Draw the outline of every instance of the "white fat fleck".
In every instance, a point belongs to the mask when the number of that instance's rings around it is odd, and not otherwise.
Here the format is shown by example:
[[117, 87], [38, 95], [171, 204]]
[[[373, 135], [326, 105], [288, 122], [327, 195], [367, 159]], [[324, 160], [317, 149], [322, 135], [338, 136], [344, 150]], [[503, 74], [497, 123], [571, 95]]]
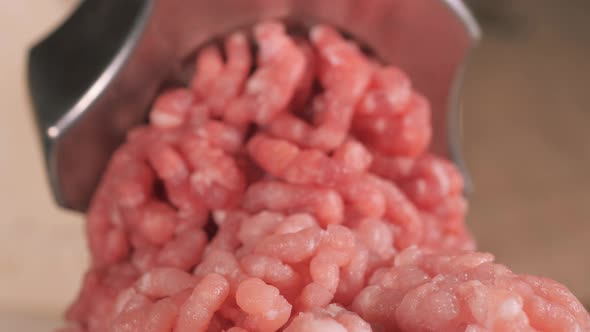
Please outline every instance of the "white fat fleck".
[[383, 132], [385, 130], [386, 126], [386, 120], [381, 118], [377, 120], [376, 119], [375, 125], [374, 123], [375, 129], [379, 132]]
[[239, 139], [241, 138], [238, 132], [230, 130], [227, 130], [222, 133], [224, 140], [233, 141], [241, 140]]
[[433, 279], [432, 277], [432, 282], [436, 284], [444, 281], [445, 280], [445, 276], [441, 274], [437, 274]]
[[302, 122], [295, 122], [291, 124], [291, 126], [290, 131], [292, 135], [296, 137], [300, 137], [304, 136], [305, 128], [305, 124]]
[[166, 128], [178, 126], [182, 124], [183, 120], [181, 117], [165, 112], [159, 109], [154, 109], [151, 115], [152, 124], [153, 124], [159, 127], [164, 127]]
[[265, 311], [264, 317], [269, 320], [274, 320], [278, 317], [279, 313], [279, 311], [277, 310], [270, 310], [266, 312]]
[[230, 36], [230, 41], [231, 43], [242, 44], [246, 44], [247, 40], [244, 34], [242, 33], [235, 33]]
[[227, 275], [228, 271], [222, 266], [215, 266], [214, 271], [214, 273], [221, 275]]
[[204, 128], [200, 127], [195, 132], [197, 136], [201, 138], [206, 139], [208, 138], [208, 134], [206, 130]]
[[350, 147], [348, 151], [349, 158], [350, 158], [358, 162], [362, 161], [362, 160], [366, 159], [367, 156], [370, 156], [363, 146], [357, 142], [353, 141], [349, 143], [349, 147]]
[[316, 245], [316, 241], [312, 240], [311, 240], [307, 242], [307, 246], [306, 251], [311, 252], [314, 248]]
[[386, 93], [386, 99], [389, 104], [393, 106], [394, 105], [398, 105], [403, 101], [407, 99], [408, 99], [408, 90], [402, 88], [400, 89], [393, 89]]
[[120, 214], [119, 209], [113, 209], [111, 212], [111, 221], [113, 225], [119, 226], [123, 226], [123, 221]]
[[299, 213], [291, 215], [281, 224], [280, 229], [275, 232], [275, 234], [286, 234], [295, 233], [307, 228], [312, 227], [317, 225], [315, 219], [310, 215], [306, 213]]
[[[203, 186], [207, 187], [211, 185], [213, 183], [214, 179], [214, 178], [210, 172], [196, 172], [191, 175], [190, 180], [194, 190], [195, 189], [201, 191], [204, 189]], [[204, 192], [199, 192], [200, 194], [204, 194]]]
[[317, 97], [315, 97], [312, 102], [312, 107], [313, 111], [317, 114], [320, 114], [325, 111], [326, 103], [326, 102], [325, 98]]
[[133, 195], [131, 194], [126, 195], [123, 202], [120, 203], [124, 205], [127, 207], [134, 207], [140, 204], [146, 200], [146, 196], [141, 192], [135, 192]]
[[417, 191], [420, 195], [421, 194], [425, 192], [426, 192], [427, 187], [426, 182], [422, 179], [416, 181]]
[[260, 76], [253, 76], [248, 82], [246, 88], [246, 93], [249, 94], [258, 94], [265, 90], [265, 84], [264, 80], [261, 79]]
[[371, 114], [369, 113], [374, 113], [375, 110], [377, 105], [376, 104], [376, 97], [374, 93], [369, 93], [364, 99], [363, 103], [365, 107], [365, 112]]
[[433, 168], [433, 170], [441, 188], [443, 193], [448, 193], [450, 189], [450, 183], [445, 171], [442, 165], [440, 164], [435, 164]]
[[477, 325], [468, 325], [465, 330], [465, 332], [484, 332], [488, 331], [488, 330], [484, 328]]
[[498, 315], [503, 319], [504, 319], [508, 320], [513, 318], [519, 314], [522, 310], [522, 302], [517, 299], [518, 298], [511, 297], [503, 302], [500, 306], [498, 310]]
[[321, 36], [323, 33], [324, 28], [319, 26], [315, 27], [313, 27], [310, 32], [310, 39], [314, 42], [318, 42], [321, 38]]
[[465, 282], [461, 287], [471, 292], [467, 300], [468, 307], [476, 321], [477, 322], [486, 322], [487, 316], [489, 297], [487, 287], [483, 285], [480, 281], [476, 280]]
[[260, 50], [258, 55], [261, 63], [265, 63], [274, 60], [280, 60], [279, 54], [281, 50], [289, 47], [288, 43], [289, 41], [281, 35], [272, 36], [263, 41], [260, 42], [261, 46]]
[[337, 304], [333, 303], [331, 304], [329, 304], [326, 308], [326, 312], [333, 317], [335, 317], [335, 316], [345, 310], [344, 309], [344, 308]]
[[306, 66], [306, 62], [302, 55], [300, 55], [300, 61], [294, 61], [293, 67], [289, 70], [288, 69], [287, 74], [289, 78], [289, 81], [293, 81], [298, 79], [302, 74]]
[[394, 266], [397, 267], [408, 265], [412, 264], [417, 261], [417, 260], [421, 254], [421, 252], [416, 245], [412, 245], [406, 249], [401, 253], [397, 256], [395, 257], [394, 262]]
[[342, 204], [342, 200], [340, 196], [337, 192], [333, 191], [329, 191], [329, 194], [324, 197], [324, 206], [339, 206]]
[[398, 101], [400, 98], [401, 93], [397, 90], [391, 90], [386, 93], [386, 99], [389, 105], [395, 105]]
[[315, 319], [307, 323], [304, 330], [307, 332], [347, 332], [347, 329], [342, 325], [332, 319]]
[[576, 323], [575, 327], [573, 328], [572, 332], [583, 332], [583, 331], [580, 325]]
[[121, 313], [127, 306], [127, 305], [132, 297], [137, 294], [137, 293], [134, 288], [127, 288], [129, 289], [125, 290], [118, 295], [115, 301], [115, 313]]
[[149, 273], [145, 274], [140, 278], [137, 283], [137, 287], [139, 290], [143, 290], [148, 289], [153, 282], [152, 277]]
[[227, 212], [224, 210], [216, 210], [214, 211], [213, 212], [213, 216], [216, 222], [220, 224], [224, 222], [227, 217]]
[[209, 184], [211, 183], [211, 179], [203, 172], [196, 172], [191, 175], [191, 182], [200, 184], [204, 183]]
[[337, 45], [330, 46], [325, 48], [323, 53], [325, 57], [331, 65], [337, 66], [343, 64], [344, 60], [342, 56], [342, 52], [343, 48], [342, 45], [336, 44]]

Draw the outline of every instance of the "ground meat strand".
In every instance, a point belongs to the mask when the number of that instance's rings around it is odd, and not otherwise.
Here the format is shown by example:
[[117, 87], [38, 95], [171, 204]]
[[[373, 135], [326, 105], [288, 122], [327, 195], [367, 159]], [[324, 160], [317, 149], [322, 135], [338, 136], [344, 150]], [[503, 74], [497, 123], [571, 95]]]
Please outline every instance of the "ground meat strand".
[[590, 329], [590, 317], [580, 303], [561, 285], [548, 279], [514, 274], [504, 266], [493, 263], [493, 255], [464, 251], [451, 251], [436, 253], [414, 247], [399, 253], [392, 267], [387, 267], [377, 270], [370, 279], [369, 285], [358, 294], [352, 306], [353, 310], [373, 324], [375, 330], [390, 331], [453, 331], [457, 330], [476, 331], [582, 331]]
[[87, 228], [92, 264], [84, 279], [80, 295], [66, 315], [71, 324], [61, 332], [159, 332], [182, 331], [232, 332], [507, 331], [590, 331], [590, 316], [570, 292], [552, 280], [515, 274], [493, 261], [493, 256], [473, 251], [474, 244], [464, 224], [466, 209], [461, 176], [453, 164], [427, 151], [432, 134], [429, 103], [411, 87], [409, 78], [398, 68], [382, 65], [362, 53], [359, 47], [328, 26], [311, 27], [309, 38], [291, 37], [280, 22], [257, 23], [252, 34], [257, 47], [252, 48], [246, 31], [231, 34], [220, 47], [208, 44], [198, 53], [191, 85], [164, 91], [156, 100], [150, 114], [150, 124], [129, 131], [126, 142], [114, 153], [88, 211]]

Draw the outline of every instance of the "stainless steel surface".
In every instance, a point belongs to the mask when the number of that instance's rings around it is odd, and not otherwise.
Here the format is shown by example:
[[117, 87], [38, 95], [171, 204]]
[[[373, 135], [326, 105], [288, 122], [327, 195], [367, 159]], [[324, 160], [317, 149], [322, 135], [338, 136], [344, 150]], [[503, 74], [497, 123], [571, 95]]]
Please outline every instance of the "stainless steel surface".
[[77, 210], [85, 209], [109, 157], [129, 128], [144, 121], [150, 102], [163, 83], [181, 79], [185, 63], [198, 47], [212, 38], [263, 19], [280, 18], [306, 25], [321, 22], [333, 24], [374, 50], [379, 57], [406, 70], [412, 78], [416, 88], [428, 97], [433, 107], [434, 138], [433, 148], [436, 152], [450, 156], [462, 167], [457, 96], [464, 63], [469, 52], [479, 37], [479, 30], [474, 20], [459, 0], [214, 0], [134, 0], [118, 1], [86, 0], [63, 26], [31, 50], [29, 62], [29, 86], [43, 144], [47, 169], [54, 196], [61, 206]]

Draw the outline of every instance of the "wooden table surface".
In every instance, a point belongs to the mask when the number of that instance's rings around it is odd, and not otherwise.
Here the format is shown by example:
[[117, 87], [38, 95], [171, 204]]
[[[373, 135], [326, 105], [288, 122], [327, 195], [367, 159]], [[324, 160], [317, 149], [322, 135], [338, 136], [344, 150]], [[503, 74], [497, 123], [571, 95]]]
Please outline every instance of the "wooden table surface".
[[[590, 1], [513, 0], [501, 2], [508, 7], [492, 15], [485, 15], [484, 28], [487, 37], [471, 61], [463, 95], [465, 138], [465, 154], [476, 183], [476, 193], [471, 198], [470, 226], [478, 237], [481, 249], [495, 253], [500, 261], [518, 271], [549, 276], [566, 284], [582, 299], [590, 303], [590, 266], [588, 255], [590, 248], [590, 110], [590, 64], [590, 26], [585, 17], [590, 11]], [[3, 43], [0, 70], [3, 74], [1, 108], [4, 116], [0, 126], [0, 207], [3, 214], [0, 223], [0, 331], [44, 331], [53, 325], [76, 292], [87, 259], [81, 217], [58, 210], [50, 199], [46, 184], [26, 94], [24, 73], [26, 48], [58, 22], [74, 4], [74, 0], [0, 0], [0, 39]]]

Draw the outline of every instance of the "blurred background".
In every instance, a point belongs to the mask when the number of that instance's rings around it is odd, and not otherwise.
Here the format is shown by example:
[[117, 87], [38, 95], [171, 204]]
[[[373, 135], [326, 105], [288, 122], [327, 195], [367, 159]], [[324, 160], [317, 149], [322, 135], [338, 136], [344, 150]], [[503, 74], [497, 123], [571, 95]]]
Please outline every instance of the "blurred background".
[[484, 39], [472, 58], [462, 93], [462, 105], [464, 113], [464, 153], [475, 184], [475, 191], [470, 200], [471, 208], [468, 221], [478, 241], [480, 250], [494, 252], [498, 261], [507, 265], [517, 272], [548, 276], [565, 284], [590, 308], [590, 151], [590, 23], [590, 1], [586, 0], [468, 0], [484, 30]]
[[[549, 276], [567, 285], [586, 305], [590, 306], [590, 172], [590, 23], [590, 0], [468, 0], [484, 30], [484, 39], [470, 61], [462, 95], [462, 106], [464, 113], [464, 153], [475, 183], [475, 193], [470, 197], [471, 207], [468, 223], [478, 239], [480, 250], [494, 252], [498, 260], [518, 272]], [[58, 210], [51, 201], [44, 174], [25, 87], [25, 56], [27, 48], [62, 20], [75, 4], [76, 0], [0, 0], [0, 39], [2, 43], [0, 70], [3, 74], [1, 105], [3, 120], [0, 124], [0, 255], [0, 330], [42, 331], [58, 320], [65, 307], [74, 297], [87, 260], [81, 216]]]

